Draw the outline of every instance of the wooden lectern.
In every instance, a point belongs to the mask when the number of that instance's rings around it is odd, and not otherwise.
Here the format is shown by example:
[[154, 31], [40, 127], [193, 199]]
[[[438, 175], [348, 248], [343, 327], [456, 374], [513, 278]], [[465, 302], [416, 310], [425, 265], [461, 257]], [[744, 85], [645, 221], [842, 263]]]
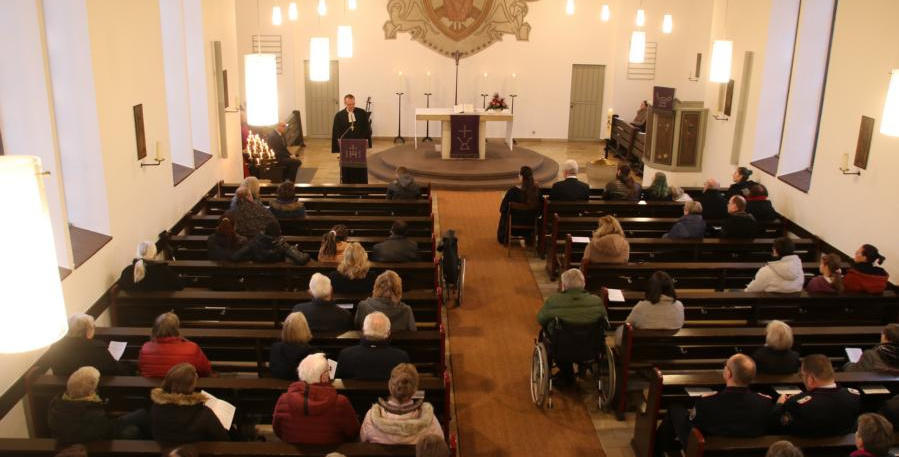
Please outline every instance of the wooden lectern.
[[368, 184], [367, 159], [366, 155], [368, 144], [367, 139], [339, 139], [340, 157], [340, 180], [342, 184]]

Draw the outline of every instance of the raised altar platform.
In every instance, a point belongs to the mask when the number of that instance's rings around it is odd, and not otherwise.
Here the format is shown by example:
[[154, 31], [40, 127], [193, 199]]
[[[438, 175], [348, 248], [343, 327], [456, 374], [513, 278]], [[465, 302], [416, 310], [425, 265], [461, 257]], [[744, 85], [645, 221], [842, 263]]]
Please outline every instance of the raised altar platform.
[[486, 143], [486, 160], [442, 160], [440, 153], [435, 151], [432, 143], [426, 143], [415, 150], [413, 145], [399, 145], [369, 156], [368, 161], [369, 174], [381, 180], [389, 182], [394, 179], [395, 169], [399, 166], [405, 166], [419, 183], [430, 183], [434, 188], [459, 189], [506, 189], [518, 183], [518, 174], [520, 167], [526, 165], [532, 168], [538, 185], [553, 181], [559, 170], [557, 161], [529, 149], [515, 146], [512, 151], [501, 140], [495, 139]]

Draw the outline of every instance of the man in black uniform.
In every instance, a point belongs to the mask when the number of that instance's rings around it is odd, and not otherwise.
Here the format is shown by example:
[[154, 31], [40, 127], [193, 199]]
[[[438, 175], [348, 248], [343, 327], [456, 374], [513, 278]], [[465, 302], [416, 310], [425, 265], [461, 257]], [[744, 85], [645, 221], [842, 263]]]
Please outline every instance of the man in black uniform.
[[371, 135], [368, 114], [364, 109], [355, 107], [355, 98], [352, 94], [348, 94], [343, 98], [346, 108], [336, 113], [333, 123], [332, 134], [332, 153], [340, 153], [339, 140], [342, 136], [343, 139], [365, 139], [370, 140]]
[[696, 400], [693, 411], [688, 415], [687, 411], [677, 405], [672, 405], [666, 418], [659, 427], [657, 436], [656, 455], [662, 455], [663, 450], [676, 448], [677, 444], [672, 440], [676, 437], [684, 448], [694, 426], [705, 435], [710, 436], [741, 437], [753, 437], [766, 435], [768, 426], [768, 420], [772, 406], [772, 400], [769, 396], [751, 391], [748, 387], [754, 379], [756, 371], [755, 362], [748, 356], [741, 354], [735, 354], [728, 359], [723, 370], [723, 376], [726, 386], [723, 390], [707, 395]]
[[782, 395], [778, 398], [773, 415], [773, 424], [780, 433], [808, 437], [819, 437], [852, 433], [860, 410], [860, 396], [857, 390], [837, 387], [831, 362], [825, 355], [815, 354], [804, 357], [801, 367], [800, 374], [806, 389], [805, 393], [792, 396]]

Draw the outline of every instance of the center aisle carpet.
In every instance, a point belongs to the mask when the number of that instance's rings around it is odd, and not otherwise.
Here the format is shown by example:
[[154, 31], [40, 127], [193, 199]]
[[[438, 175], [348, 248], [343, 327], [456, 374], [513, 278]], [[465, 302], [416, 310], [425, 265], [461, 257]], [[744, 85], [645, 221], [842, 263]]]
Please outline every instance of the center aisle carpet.
[[506, 249], [495, 240], [501, 192], [440, 191], [436, 191], [441, 231], [456, 229], [460, 254], [468, 259], [463, 307], [449, 310], [449, 333], [457, 416], [460, 433], [462, 457], [483, 456], [605, 456], [586, 409], [576, 392], [557, 392], [554, 396], [554, 410], [538, 410], [531, 400], [529, 378], [533, 341], [538, 331], [535, 316], [542, 304], [540, 292], [521, 249], [515, 249], [511, 258], [507, 257]]

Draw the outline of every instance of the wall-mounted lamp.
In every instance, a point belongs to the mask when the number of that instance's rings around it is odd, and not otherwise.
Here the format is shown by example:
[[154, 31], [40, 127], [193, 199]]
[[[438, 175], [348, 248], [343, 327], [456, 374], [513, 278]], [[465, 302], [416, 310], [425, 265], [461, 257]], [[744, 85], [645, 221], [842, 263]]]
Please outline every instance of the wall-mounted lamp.
[[860, 176], [862, 172], [858, 169], [854, 172], [849, 172], [849, 154], [845, 152], [842, 156], [842, 160], [841, 165], [839, 169], [843, 175], [855, 175]]

